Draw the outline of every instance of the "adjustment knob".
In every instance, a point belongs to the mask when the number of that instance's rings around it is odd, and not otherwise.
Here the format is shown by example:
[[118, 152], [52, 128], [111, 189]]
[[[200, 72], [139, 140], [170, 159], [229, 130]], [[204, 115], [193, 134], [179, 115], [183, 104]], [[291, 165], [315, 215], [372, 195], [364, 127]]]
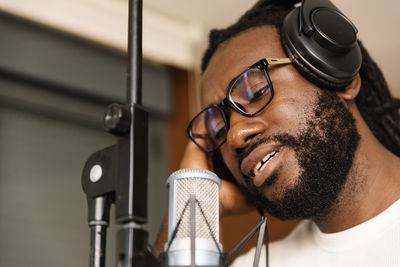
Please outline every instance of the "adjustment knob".
[[107, 109], [106, 113], [104, 117], [104, 126], [107, 131], [113, 134], [117, 135], [121, 135], [125, 134], [129, 131], [130, 125], [130, 114], [129, 110], [126, 106], [119, 104], [114, 103], [108, 106]]

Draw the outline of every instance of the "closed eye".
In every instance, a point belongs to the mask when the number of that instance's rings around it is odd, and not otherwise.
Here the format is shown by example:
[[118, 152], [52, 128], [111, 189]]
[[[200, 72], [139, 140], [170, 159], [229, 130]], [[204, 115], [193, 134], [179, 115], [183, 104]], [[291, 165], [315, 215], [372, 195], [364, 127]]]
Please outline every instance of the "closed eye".
[[198, 138], [207, 139], [211, 137], [207, 134], [198, 134], [192, 133], [193, 138]]
[[259, 99], [264, 96], [266, 91], [270, 89], [269, 88], [268, 86], [265, 86], [263, 87], [259, 90], [253, 93], [253, 98], [252, 96], [251, 102], [255, 101]]

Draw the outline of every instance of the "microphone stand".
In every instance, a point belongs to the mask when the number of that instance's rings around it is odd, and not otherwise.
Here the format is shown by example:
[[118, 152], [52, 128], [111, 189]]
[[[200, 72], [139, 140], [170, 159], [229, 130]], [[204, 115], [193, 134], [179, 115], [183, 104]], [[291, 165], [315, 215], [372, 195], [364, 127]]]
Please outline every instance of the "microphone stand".
[[127, 99], [126, 104], [112, 103], [107, 109], [104, 119], [104, 125], [107, 131], [117, 136], [117, 142], [113, 145], [93, 153], [86, 162], [82, 172], [82, 186], [87, 198], [89, 213], [88, 220], [91, 231], [90, 246], [90, 267], [104, 267], [106, 251], [106, 232], [109, 222], [110, 207], [113, 202], [116, 206], [116, 222], [122, 226], [117, 234], [117, 267], [144, 267], [161, 266], [148, 249], [148, 232], [143, 229], [143, 225], [147, 223], [147, 183], [148, 161], [148, 113], [141, 104], [142, 70], [142, 0], [129, 0], [128, 55], [127, 76]]

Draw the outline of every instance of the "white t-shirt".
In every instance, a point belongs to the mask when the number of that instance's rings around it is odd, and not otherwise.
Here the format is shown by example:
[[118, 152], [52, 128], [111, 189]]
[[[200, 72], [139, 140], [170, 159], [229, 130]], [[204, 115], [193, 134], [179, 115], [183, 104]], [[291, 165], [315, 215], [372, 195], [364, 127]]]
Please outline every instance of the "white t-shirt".
[[[341, 232], [327, 234], [321, 232], [317, 226], [311, 221], [304, 221], [298, 225], [290, 235], [284, 239], [280, 241], [270, 243], [269, 248], [269, 267], [300, 267], [304, 266], [311, 267], [328, 267], [332, 266], [339, 267], [400, 267], [400, 198], [387, 209], [372, 219], [356, 226]], [[238, 267], [252, 267], [253, 263], [255, 247], [247, 253], [237, 258], [231, 266]], [[265, 267], [265, 245], [261, 254], [260, 267]]]

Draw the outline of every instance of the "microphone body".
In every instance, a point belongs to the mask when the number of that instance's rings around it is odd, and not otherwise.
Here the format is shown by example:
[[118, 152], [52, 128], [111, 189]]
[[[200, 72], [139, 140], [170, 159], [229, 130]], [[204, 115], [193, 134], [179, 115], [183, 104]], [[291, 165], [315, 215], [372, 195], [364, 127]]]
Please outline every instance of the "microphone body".
[[168, 233], [168, 241], [165, 246], [167, 257], [167, 266], [221, 266], [222, 246], [219, 241], [219, 191], [221, 187], [221, 181], [215, 174], [209, 171], [200, 169], [182, 169], [171, 174], [167, 181], [167, 185], [169, 189], [169, 210]]

